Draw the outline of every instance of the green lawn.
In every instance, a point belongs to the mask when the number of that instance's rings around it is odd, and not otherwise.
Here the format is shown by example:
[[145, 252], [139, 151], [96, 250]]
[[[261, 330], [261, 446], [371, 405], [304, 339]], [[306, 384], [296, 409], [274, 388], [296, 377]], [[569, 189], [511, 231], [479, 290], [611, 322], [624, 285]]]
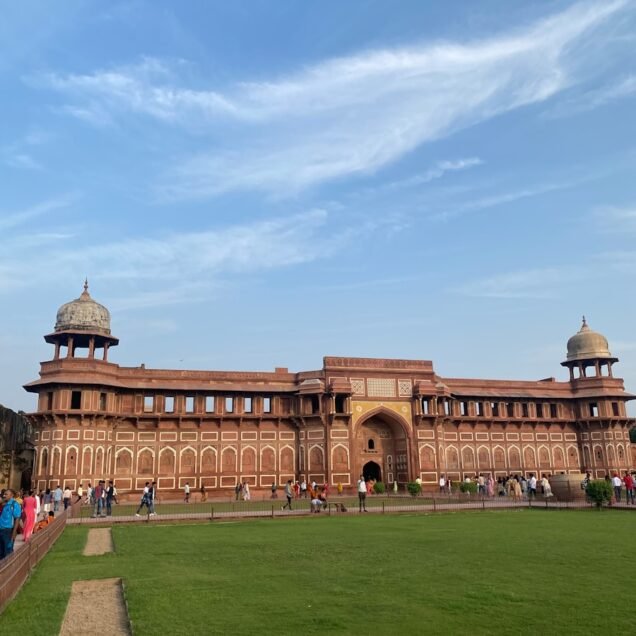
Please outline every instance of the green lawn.
[[69, 527], [20, 594], [0, 618], [0, 633], [57, 634], [73, 580], [122, 576], [135, 634], [374, 634], [634, 634], [633, 572], [636, 565], [636, 547], [633, 539], [636, 514], [624, 511], [557, 511], [521, 510], [402, 516], [317, 516], [302, 518], [185, 525], [113, 526], [116, 553], [99, 557], [82, 557], [88, 527]]

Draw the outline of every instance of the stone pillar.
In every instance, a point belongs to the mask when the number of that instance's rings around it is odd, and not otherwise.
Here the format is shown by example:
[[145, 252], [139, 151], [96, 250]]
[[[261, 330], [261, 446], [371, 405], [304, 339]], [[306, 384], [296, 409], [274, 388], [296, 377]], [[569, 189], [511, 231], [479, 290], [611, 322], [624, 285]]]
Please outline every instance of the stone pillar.
[[89, 359], [93, 359], [94, 358], [95, 344], [95, 339], [92, 335], [89, 340], [89, 351], [88, 355]]
[[74, 355], [74, 350], [73, 337], [69, 337], [68, 339], [67, 352], [67, 358], [72, 358]]
[[110, 343], [106, 342], [104, 344], [104, 349], [103, 360], [106, 361], [108, 360], [108, 354], [109, 344]]
[[56, 342], [55, 345], [55, 350], [54, 359], [57, 360], [59, 359], [60, 353], [60, 346], [59, 342]]

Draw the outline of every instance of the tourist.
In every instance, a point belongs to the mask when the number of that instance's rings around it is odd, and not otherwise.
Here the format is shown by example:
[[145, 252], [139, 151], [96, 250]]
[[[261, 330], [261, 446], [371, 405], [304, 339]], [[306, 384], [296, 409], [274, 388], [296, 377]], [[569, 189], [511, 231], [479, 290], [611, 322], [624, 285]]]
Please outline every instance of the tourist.
[[106, 516], [112, 516], [112, 505], [114, 497], [114, 487], [112, 482], [109, 479], [108, 486], [105, 490], [106, 514]]
[[492, 498], [494, 495], [494, 481], [491, 474], [489, 474], [486, 483], [486, 490], [488, 497]]
[[612, 484], [614, 489], [614, 493], [617, 504], [621, 502], [622, 488], [623, 483], [619, 475], [615, 473], [612, 479]]
[[63, 493], [64, 511], [65, 510], [69, 507], [71, 503], [72, 493], [71, 489], [66, 485], [64, 490]]
[[235, 500], [238, 501], [241, 495], [242, 491], [242, 486], [240, 482], [237, 482], [237, 483], [234, 490], [235, 490]]
[[207, 496], [205, 487], [202, 483], [200, 490], [201, 496], [201, 503], [205, 503], [207, 500]]
[[46, 516], [50, 512], [52, 512], [52, 507], [53, 497], [50, 488], [47, 488], [44, 493], [43, 498], [43, 507], [44, 513]]
[[30, 490], [24, 499], [23, 506], [24, 517], [23, 530], [23, 536], [25, 543], [29, 540], [33, 532], [36, 520], [36, 500], [34, 496], [34, 491]]
[[415, 483], [416, 483], [419, 485], [420, 489], [420, 494], [422, 491], [422, 480], [420, 476], [418, 475], [419, 476], [415, 479]]
[[276, 499], [277, 497], [277, 484], [274, 482], [273, 481], [271, 488], [271, 497], [272, 499]]
[[41, 502], [42, 500], [40, 494], [34, 491], [34, 496], [36, 503], [35, 517], [36, 521], [36, 523], [39, 518], [40, 513], [41, 511]]
[[77, 490], [77, 498], [75, 503], [77, 503], [81, 502], [83, 495], [83, 488], [81, 482]]
[[440, 494], [444, 494], [446, 487], [446, 483], [445, 476], [442, 474], [439, 479], [439, 490]]
[[446, 482], [446, 487], [447, 493], [449, 496], [452, 495], [452, 479], [449, 477], [447, 477]]
[[103, 503], [102, 492], [103, 490], [102, 481], [100, 480], [97, 485], [93, 488], [92, 495], [93, 504], [94, 508], [92, 518], [99, 517], [102, 515]]
[[37, 523], [35, 527], [33, 532], [35, 533], [43, 529], [48, 525], [54, 521], [54, 511], [49, 511], [42, 520]]
[[287, 508], [291, 511], [292, 509], [292, 505], [291, 507], [293, 493], [292, 488], [292, 483], [289, 479], [286, 484], [284, 489], [285, 495], [287, 499], [287, 503], [281, 507], [281, 511]]
[[520, 500], [522, 496], [522, 492], [521, 485], [519, 481], [517, 476], [516, 475], [514, 479], [512, 479], [513, 483], [513, 495], [515, 500], [518, 501]]
[[189, 482], [186, 482], [184, 489], [184, 499], [185, 503], [189, 503], [190, 499], [190, 487]]
[[307, 496], [307, 483], [305, 479], [303, 479], [300, 485], [300, 489], [301, 495], [304, 498], [308, 497]]
[[157, 482], [153, 481], [148, 490], [147, 497], [147, 505], [149, 512], [149, 516], [156, 516], [155, 505], [156, 500], [157, 502]]
[[357, 489], [359, 500], [359, 512], [367, 512], [366, 505], [366, 501], [367, 489], [365, 480], [363, 475], [360, 475], [360, 478], [357, 483]]
[[545, 498], [549, 498], [553, 496], [550, 483], [547, 476], [544, 474], [542, 477], [541, 483], [542, 487], [542, 491]]
[[300, 496], [300, 484], [298, 480], [296, 480], [294, 484], [294, 495], [297, 500]]
[[93, 488], [90, 482], [89, 482], [87, 487], [85, 500], [84, 503], [88, 505], [88, 504], [93, 505], [94, 501], [93, 500]]
[[528, 482], [528, 495], [529, 499], [531, 498], [535, 498], [537, 494], [537, 480], [534, 474], [532, 473]]
[[54, 508], [54, 512], [58, 512], [59, 511], [63, 496], [63, 492], [61, 487], [62, 486], [58, 485], [53, 494]]
[[117, 490], [114, 480], [112, 483], [112, 487], [113, 491], [112, 498], [114, 503], [117, 504], [119, 503], [117, 497]]
[[22, 511], [20, 504], [16, 501], [13, 489], [6, 489], [3, 494], [3, 499], [4, 505], [0, 514], [0, 560], [10, 555], [13, 551], [15, 538], [17, 533]]
[[478, 493], [483, 496], [486, 494], [485, 481], [485, 479], [482, 474], [480, 474], [477, 479], [478, 487]]
[[248, 483], [247, 482], [243, 482], [243, 497], [244, 501], [248, 501], [251, 499], [251, 495]]
[[136, 512], [135, 516], [139, 517], [142, 509], [145, 506], [149, 515], [152, 511], [150, 500], [150, 482], [146, 482], [142, 495], [140, 503]]
[[398, 488], [399, 488], [397, 480], [394, 480], [393, 485], [393, 491], [396, 496], [398, 493]]
[[317, 484], [315, 480], [314, 479], [311, 483], [311, 486], [312, 490], [314, 493], [317, 492]]
[[629, 472], [625, 472], [625, 476], [623, 480], [625, 485], [626, 493], [626, 503], [634, 505], [635, 503], [635, 484], [633, 476]]

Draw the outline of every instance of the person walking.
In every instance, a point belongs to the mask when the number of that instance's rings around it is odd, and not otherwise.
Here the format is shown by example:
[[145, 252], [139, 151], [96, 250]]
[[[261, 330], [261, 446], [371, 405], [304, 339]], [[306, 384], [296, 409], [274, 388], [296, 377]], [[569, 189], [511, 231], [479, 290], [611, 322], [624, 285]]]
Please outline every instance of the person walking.
[[54, 509], [54, 513], [59, 511], [63, 496], [63, 492], [61, 487], [62, 486], [58, 485], [53, 494]]
[[81, 502], [83, 495], [83, 487], [81, 483], [80, 484], [77, 490], [77, 498], [75, 503], [77, 503]]
[[201, 498], [201, 503], [205, 503], [207, 500], [207, 496], [205, 486], [202, 484], [200, 488]]
[[147, 503], [149, 512], [149, 516], [156, 516], [155, 503], [157, 500], [157, 482], [153, 481], [149, 488], [147, 495]]
[[281, 507], [281, 511], [287, 508], [291, 511], [293, 506], [291, 505], [293, 496], [292, 481], [288, 480], [286, 484], [284, 489], [285, 495], [287, 499], [287, 503]]
[[48, 516], [48, 513], [52, 511], [53, 505], [53, 497], [50, 488], [47, 488], [43, 496], [43, 509], [46, 516]]
[[99, 517], [103, 514], [102, 513], [103, 502], [102, 493], [103, 489], [102, 482], [100, 480], [93, 490], [92, 497], [94, 504], [93, 513], [92, 518]]
[[305, 479], [303, 479], [300, 485], [300, 492], [302, 497], [305, 498], [307, 497], [307, 483]]
[[623, 481], [625, 486], [626, 492], [626, 503], [634, 505], [635, 501], [635, 494], [634, 490], [635, 484], [633, 476], [629, 472], [625, 472], [625, 475]]
[[616, 503], [621, 503], [622, 489], [623, 481], [617, 473], [615, 473], [612, 479], [612, 483], [613, 485]]
[[19, 524], [22, 513], [22, 509], [19, 503], [15, 499], [15, 492], [11, 489], [6, 489], [3, 495], [4, 505], [0, 514], [0, 560], [4, 559], [13, 552], [15, 538], [17, 534]]
[[237, 483], [234, 490], [235, 492], [235, 500], [238, 501], [240, 497], [242, 489], [242, 486], [240, 482], [237, 482]]
[[248, 501], [251, 499], [251, 495], [249, 486], [247, 482], [243, 482], [243, 497], [244, 501]]
[[88, 505], [93, 505], [93, 488], [90, 482], [89, 481], [86, 492], [86, 497], [84, 503]]
[[357, 489], [359, 501], [359, 512], [368, 512], [366, 508], [366, 502], [367, 488], [365, 480], [363, 475], [360, 475], [360, 478], [357, 483]]
[[112, 481], [109, 480], [108, 485], [105, 492], [106, 508], [106, 516], [112, 516], [112, 505], [114, 497], [114, 487]]
[[71, 489], [66, 485], [63, 494], [64, 510], [68, 510], [66, 509], [71, 505], [72, 493]]
[[184, 500], [186, 504], [190, 502], [190, 487], [189, 482], [186, 482], [184, 489]]
[[134, 516], [140, 517], [141, 515], [140, 513], [144, 505], [147, 509], [148, 514], [150, 514], [152, 510], [150, 501], [149, 497], [150, 489], [150, 482], [146, 482], [142, 495], [140, 503], [136, 512]]
[[439, 479], [439, 491], [441, 495], [445, 492], [446, 484], [445, 476], [442, 474]]
[[34, 491], [30, 490], [24, 499], [23, 506], [24, 515], [23, 536], [25, 543], [29, 540], [33, 532], [36, 519], [36, 509], [37, 503], [34, 495]]
[[531, 474], [530, 478], [528, 482], [528, 495], [529, 499], [532, 498], [536, 498], [537, 490], [537, 480], [534, 474]]

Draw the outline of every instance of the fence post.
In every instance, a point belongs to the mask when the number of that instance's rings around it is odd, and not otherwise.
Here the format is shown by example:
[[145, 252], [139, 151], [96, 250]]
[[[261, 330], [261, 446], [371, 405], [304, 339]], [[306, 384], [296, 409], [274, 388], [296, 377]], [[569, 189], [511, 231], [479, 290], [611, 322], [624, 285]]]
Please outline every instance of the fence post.
[[274, 505], [272, 505], [271, 508], [271, 515], [273, 519], [275, 515], [274, 512]]
[[382, 501], [382, 514], [385, 514], [385, 503], [386, 502]]
[[485, 510], [485, 499], [482, 495], [482, 509]]
[[211, 510], [210, 519], [212, 522], [214, 519], [214, 508], [215, 507], [211, 506]]

